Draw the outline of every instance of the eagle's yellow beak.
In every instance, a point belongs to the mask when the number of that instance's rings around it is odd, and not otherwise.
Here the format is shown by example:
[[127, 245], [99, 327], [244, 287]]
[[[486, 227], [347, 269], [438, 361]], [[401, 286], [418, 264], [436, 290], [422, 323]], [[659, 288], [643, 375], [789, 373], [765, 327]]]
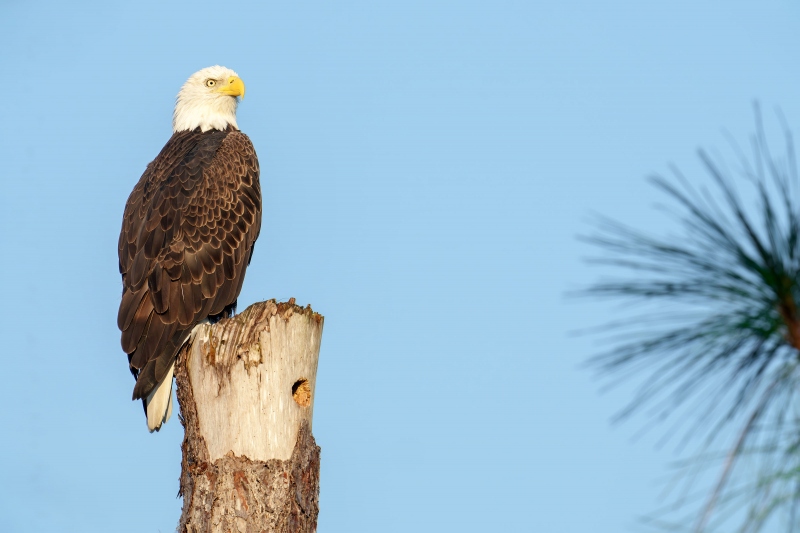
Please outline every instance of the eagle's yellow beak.
[[245, 94], [245, 86], [243, 82], [239, 77], [235, 76], [228, 77], [227, 83], [218, 88], [217, 91], [222, 94], [235, 97], [238, 96], [243, 99]]

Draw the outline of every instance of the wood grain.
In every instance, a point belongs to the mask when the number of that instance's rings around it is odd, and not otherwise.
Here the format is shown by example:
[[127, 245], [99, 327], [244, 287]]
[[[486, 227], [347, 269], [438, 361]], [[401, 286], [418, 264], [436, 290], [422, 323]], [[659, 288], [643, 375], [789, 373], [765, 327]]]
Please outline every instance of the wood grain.
[[195, 338], [181, 353], [176, 369], [181, 418], [185, 431], [180, 491], [184, 498], [183, 512], [178, 530], [182, 532], [315, 532], [318, 511], [320, 450], [311, 434], [317, 364], [324, 318], [310, 309], [296, 306], [293, 299], [285, 303], [270, 301], [255, 304], [237, 316], [198, 328]]

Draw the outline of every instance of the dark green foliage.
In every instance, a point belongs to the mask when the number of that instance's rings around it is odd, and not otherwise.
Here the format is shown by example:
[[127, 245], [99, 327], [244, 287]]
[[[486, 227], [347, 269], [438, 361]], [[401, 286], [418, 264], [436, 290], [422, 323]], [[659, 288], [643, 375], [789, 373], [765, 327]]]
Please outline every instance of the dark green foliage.
[[[750, 160], [736, 147], [738, 170], [732, 173], [702, 150], [698, 154], [713, 183], [710, 191], [693, 186], [674, 168], [674, 178], [655, 177], [652, 182], [671, 200], [671, 213], [677, 216], [680, 233], [659, 238], [603, 217], [597, 221], [595, 234], [584, 239], [604, 252], [597, 262], [624, 270], [626, 277], [598, 282], [587, 291], [589, 295], [624, 300], [648, 310], [614, 327], [614, 348], [591, 361], [602, 372], [621, 379], [645, 371], [647, 378], [622, 416], [640, 409], [657, 420], [673, 416], [682, 427], [688, 437], [700, 437], [706, 446], [720, 444], [719, 434], [735, 441], [724, 441], [727, 452], [717, 486], [706, 498], [694, 530], [706, 530], [712, 509], [750, 507], [742, 531], [755, 531], [778, 509], [789, 511], [790, 526], [796, 522], [794, 507], [799, 495], [800, 467], [797, 402], [800, 331], [797, 304], [800, 294], [800, 211], [797, 170], [791, 135], [785, 127], [786, 151], [780, 158], [770, 154], [759, 119]], [[757, 477], [730, 476], [742, 454], [760, 461]], [[732, 175], [753, 194], [754, 201], [742, 201]]]

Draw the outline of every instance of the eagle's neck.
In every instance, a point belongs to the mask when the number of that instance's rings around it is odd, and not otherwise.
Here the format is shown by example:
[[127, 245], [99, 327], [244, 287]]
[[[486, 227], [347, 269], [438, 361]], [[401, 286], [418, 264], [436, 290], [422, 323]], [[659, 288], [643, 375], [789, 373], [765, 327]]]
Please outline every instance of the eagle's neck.
[[173, 117], [173, 132], [190, 131], [199, 128], [204, 132], [210, 130], [225, 130], [229, 127], [239, 130], [236, 120], [237, 98], [223, 95], [186, 94], [182, 90], [177, 99]]

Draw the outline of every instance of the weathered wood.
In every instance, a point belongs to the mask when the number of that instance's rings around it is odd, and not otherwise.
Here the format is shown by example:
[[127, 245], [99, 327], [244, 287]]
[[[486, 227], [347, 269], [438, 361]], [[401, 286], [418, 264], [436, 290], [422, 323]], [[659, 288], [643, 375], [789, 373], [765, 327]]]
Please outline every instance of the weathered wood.
[[176, 368], [178, 399], [185, 431], [180, 489], [184, 502], [178, 531], [182, 533], [287, 533], [315, 531], [318, 511], [320, 450], [311, 433], [316, 371], [324, 317], [307, 308], [296, 306], [292, 298], [288, 303], [261, 302], [230, 319], [199, 327], [192, 343], [181, 352]]

